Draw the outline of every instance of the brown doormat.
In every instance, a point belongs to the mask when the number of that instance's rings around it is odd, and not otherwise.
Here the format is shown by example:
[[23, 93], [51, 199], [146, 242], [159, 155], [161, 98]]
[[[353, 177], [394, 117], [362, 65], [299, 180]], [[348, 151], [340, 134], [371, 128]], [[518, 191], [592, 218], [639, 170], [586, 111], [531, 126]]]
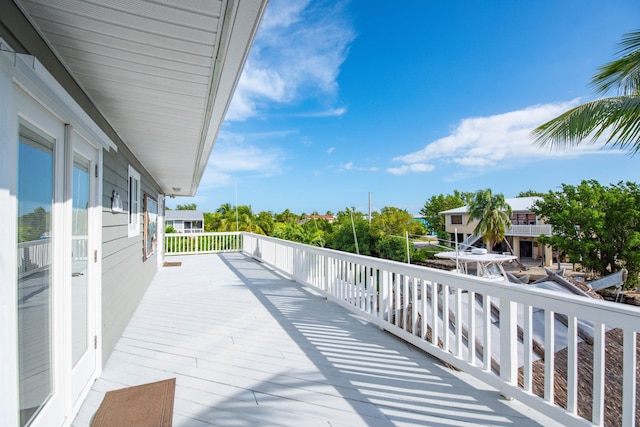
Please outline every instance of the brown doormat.
[[91, 423], [91, 427], [110, 427], [114, 426], [123, 427], [129, 426], [142, 427], [171, 427], [173, 410], [176, 378], [107, 392]]
[[182, 262], [164, 262], [163, 265], [163, 267], [177, 267], [181, 266]]

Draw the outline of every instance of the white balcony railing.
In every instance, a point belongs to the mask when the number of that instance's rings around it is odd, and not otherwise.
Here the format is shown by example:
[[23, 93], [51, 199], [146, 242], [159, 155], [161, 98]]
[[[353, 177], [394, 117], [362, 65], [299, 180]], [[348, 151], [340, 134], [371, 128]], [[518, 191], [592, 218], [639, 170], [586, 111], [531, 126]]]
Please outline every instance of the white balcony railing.
[[[604, 425], [605, 413], [615, 400], [620, 409], [616, 411], [621, 426], [635, 426], [637, 385], [636, 379], [637, 351], [636, 337], [640, 329], [640, 310], [634, 307], [583, 297], [570, 297], [560, 293], [519, 285], [498, 283], [485, 279], [315, 247], [247, 233], [242, 233], [242, 251], [298, 282], [311, 286], [332, 300], [419, 348], [498, 389], [503, 395], [512, 397], [566, 425]], [[610, 345], [608, 332], [615, 329], [622, 334], [621, 367], [605, 361], [605, 348]], [[566, 375], [562, 379], [556, 354], [564, 346], [566, 354]], [[566, 400], [559, 405], [553, 391], [558, 383], [566, 383]], [[605, 395], [605, 385], [610, 385], [611, 378], [622, 387], [618, 396]], [[536, 394], [540, 375], [543, 382], [541, 397]], [[591, 350], [584, 350], [585, 341], [591, 341]], [[592, 396], [585, 404], [584, 394]], [[591, 339], [585, 336], [585, 329], [592, 335]], [[224, 234], [221, 239], [235, 239]], [[585, 357], [589, 366], [584, 370]]]
[[18, 261], [18, 277], [21, 278], [31, 275], [44, 270], [50, 266], [51, 262], [51, 239], [42, 239], [39, 240], [24, 242], [18, 244], [18, 251], [17, 255]]
[[[567, 425], [604, 425], [605, 401], [605, 380], [609, 366], [605, 364], [605, 332], [618, 327], [623, 331], [622, 425], [635, 426], [636, 408], [636, 335], [640, 330], [640, 312], [637, 308], [583, 297], [568, 297], [564, 294], [531, 288], [524, 285], [506, 285], [475, 277], [309, 246], [245, 233], [243, 240], [243, 251], [298, 281], [315, 288], [330, 298], [423, 350], [497, 388], [505, 395], [513, 397]], [[578, 414], [578, 372], [579, 326], [590, 323], [593, 331], [593, 400], [585, 412], [592, 414], [588, 422]], [[544, 395], [540, 398], [533, 393], [534, 327], [535, 322], [544, 322]], [[554, 399], [555, 353], [559, 342], [565, 342], [568, 348], [566, 409], [556, 404]], [[557, 338], [557, 314], [566, 316], [568, 326], [564, 340]], [[490, 357], [478, 357], [480, 348], [483, 355], [499, 354], [499, 365]], [[475, 300], [477, 295], [482, 302], [481, 306], [462, 302]], [[499, 306], [499, 319], [491, 311]], [[522, 385], [517, 381], [520, 374]]]
[[[40, 272], [50, 267], [51, 263], [51, 239], [47, 238], [33, 241], [24, 242], [18, 243], [18, 277], [22, 278]], [[87, 259], [88, 249], [88, 236], [73, 236], [71, 252], [72, 254], [72, 261], [83, 261]]]
[[512, 227], [506, 231], [506, 235], [525, 236], [532, 236], [536, 237], [540, 235], [551, 235], [552, 231], [551, 225], [543, 224], [539, 225], [512, 225]]
[[164, 244], [165, 254], [169, 255], [196, 254], [226, 252], [240, 251], [242, 248], [242, 233], [232, 232], [226, 233], [201, 233], [185, 234], [179, 233], [165, 234]]

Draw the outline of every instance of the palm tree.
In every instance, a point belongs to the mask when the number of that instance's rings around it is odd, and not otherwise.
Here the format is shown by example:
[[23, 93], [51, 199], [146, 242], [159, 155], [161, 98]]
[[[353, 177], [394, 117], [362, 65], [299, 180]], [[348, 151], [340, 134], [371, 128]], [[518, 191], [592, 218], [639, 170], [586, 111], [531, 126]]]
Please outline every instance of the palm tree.
[[468, 224], [474, 219], [479, 221], [473, 232], [482, 236], [485, 246], [490, 250], [499, 242], [504, 240], [507, 229], [511, 227], [510, 217], [512, 213], [510, 205], [506, 203], [504, 196], [500, 194], [493, 195], [491, 189], [477, 191], [471, 200], [469, 206], [469, 215]]
[[219, 208], [215, 211], [223, 215], [227, 215], [234, 210], [234, 207], [229, 203], [223, 203], [225, 204], [221, 204]]
[[603, 94], [616, 87], [619, 95], [589, 102], [574, 108], [566, 112], [533, 130], [536, 145], [558, 148], [575, 146], [588, 138], [591, 144], [601, 137], [606, 137], [605, 145], [622, 149], [633, 155], [640, 151], [640, 31], [624, 34], [619, 46], [621, 57], [601, 67], [591, 80], [591, 85], [598, 92]]

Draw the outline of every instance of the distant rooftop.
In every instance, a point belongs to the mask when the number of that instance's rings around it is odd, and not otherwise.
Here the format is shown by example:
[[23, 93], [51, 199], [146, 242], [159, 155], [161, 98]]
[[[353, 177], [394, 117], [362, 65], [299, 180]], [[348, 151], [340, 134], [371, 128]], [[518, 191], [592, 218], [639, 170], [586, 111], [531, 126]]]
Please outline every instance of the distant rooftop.
[[198, 220], [203, 221], [203, 212], [198, 210], [165, 210], [165, 220]]
[[306, 215], [304, 221], [302, 222], [310, 221], [308, 220], [315, 219], [321, 219], [326, 220], [331, 223], [336, 219], [333, 215], [326, 214], [328, 215], [312, 214], [310, 215]]
[[[505, 198], [506, 203], [511, 206], [512, 211], [516, 212], [523, 211], [530, 211], [533, 206], [537, 201], [543, 199], [540, 197], [522, 197], [518, 198]], [[460, 213], [460, 214], [468, 212], [468, 206], [464, 206], [440, 212], [440, 214], [455, 214]]]

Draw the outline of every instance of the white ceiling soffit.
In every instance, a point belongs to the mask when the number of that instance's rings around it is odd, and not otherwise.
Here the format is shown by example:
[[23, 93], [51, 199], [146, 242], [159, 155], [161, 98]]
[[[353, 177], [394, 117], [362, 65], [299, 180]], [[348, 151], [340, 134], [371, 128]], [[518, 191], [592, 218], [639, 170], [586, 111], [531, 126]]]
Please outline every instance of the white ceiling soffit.
[[268, 0], [20, 0], [19, 4], [29, 16], [59, 58], [127, 145], [160, 185], [165, 193], [171, 195], [194, 195], [203, 173]]

